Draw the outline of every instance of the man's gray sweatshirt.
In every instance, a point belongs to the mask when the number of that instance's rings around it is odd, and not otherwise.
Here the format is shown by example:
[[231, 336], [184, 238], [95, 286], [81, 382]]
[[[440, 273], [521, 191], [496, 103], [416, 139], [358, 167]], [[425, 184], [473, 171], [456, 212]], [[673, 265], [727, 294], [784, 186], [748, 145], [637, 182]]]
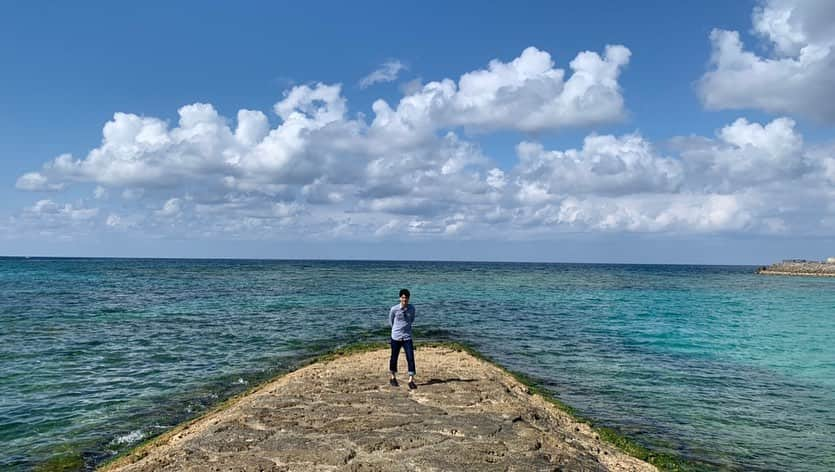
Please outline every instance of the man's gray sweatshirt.
[[389, 323], [392, 328], [391, 334], [391, 338], [395, 340], [409, 340], [412, 338], [411, 334], [412, 324], [416, 315], [415, 307], [411, 304], [407, 304], [406, 308], [402, 308], [400, 304], [398, 304], [391, 307], [389, 317]]

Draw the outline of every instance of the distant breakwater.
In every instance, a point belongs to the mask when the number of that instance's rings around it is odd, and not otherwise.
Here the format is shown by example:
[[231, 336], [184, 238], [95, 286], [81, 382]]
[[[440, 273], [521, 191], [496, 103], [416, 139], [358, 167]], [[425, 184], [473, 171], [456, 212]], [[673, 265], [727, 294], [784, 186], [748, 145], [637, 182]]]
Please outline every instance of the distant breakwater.
[[768, 275], [811, 276], [824, 277], [835, 277], [835, 263], [827, 262], [805, 261], [797, 261], [789, 260], [773, 264], [766, 267], [761, 267], [757, 270], [757, 274]]

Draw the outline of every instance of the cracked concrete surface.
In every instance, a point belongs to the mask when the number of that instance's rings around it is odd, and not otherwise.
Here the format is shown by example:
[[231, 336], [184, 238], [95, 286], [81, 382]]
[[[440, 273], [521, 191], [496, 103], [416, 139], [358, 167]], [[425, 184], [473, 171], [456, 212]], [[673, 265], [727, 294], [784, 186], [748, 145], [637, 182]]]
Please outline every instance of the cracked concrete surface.
[[110, 466], [105, 470], [136, 471], [491, 471], [653, 471], [657, 469], [602, 442], [588, 425], [577, 422], [539, 396], [529, 394], [527, 388], [497, 367], [463, 352], [441, 347], [417, 348], [418, 390], [410, 391], [402, 381], [400, 387], [388, 386], [388, 349], [356, 354], [306, 367], [283, 376], [221, 410], [175, 430]]

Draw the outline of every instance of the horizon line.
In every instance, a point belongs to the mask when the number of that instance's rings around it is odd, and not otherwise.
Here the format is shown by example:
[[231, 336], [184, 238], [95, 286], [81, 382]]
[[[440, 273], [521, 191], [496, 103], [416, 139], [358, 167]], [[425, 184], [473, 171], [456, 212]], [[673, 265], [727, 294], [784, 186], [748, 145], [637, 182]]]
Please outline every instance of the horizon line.
[[506, 264], [536, 264], [559, 265], [615, 265], [680, 266], [731, 267], [758, 267], [762, 264], [727, 264], [671, 262], [664, 263], [630, 262], [592, 262], [509, 260], [475, 260], [453, 259], [383, 259], [341, 258], [332, 259], [324, 258], [304, 258], [270, 257], [255, 258], [247, 257], [170, 257], [148, 256], [63, 256], [41, 255], [30, 256], [26, 255], [0, 255], [0, 259], [37, 259], [41, 260], [56, 259], [78, 260], [85, 259], [118, 260], [158, 260], [181, 261], [264, 261], [287, 262], [381, 262], [448, 263], [483, 263]]

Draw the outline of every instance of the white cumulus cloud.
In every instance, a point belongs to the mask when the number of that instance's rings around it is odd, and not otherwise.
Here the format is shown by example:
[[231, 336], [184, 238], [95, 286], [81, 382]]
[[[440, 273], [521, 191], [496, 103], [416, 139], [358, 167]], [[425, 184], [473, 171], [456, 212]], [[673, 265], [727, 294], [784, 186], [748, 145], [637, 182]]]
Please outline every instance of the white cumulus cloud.
[[457, 83], [451, 79], [429, 82], [418, 91], [404, 97], [394, 110], [382, 99], [374, 104], [375, 126], [392, 126], [411, 131], [443, 126], [462, 126], [482, 130], [511, 129], [529, 132], [560, 129], [566, 127], [593, 125], [621, 120], [624, 115], [624, 102], [617, 79], [632, 54], [625, 46], [606, 46], [604, 55], [589, 51], [579, 53], [569, 65], [573, 72], [567, 79], [565, 70], [556, 68], [550, 54], [533, 47], [526, 48], [519, 57], [507, 63], [496, 60], [490, 62], [487, 69], [479, 70], [462, 75]]
[[710, 109], [730, 109], [753, 108], [775, 113], [787, 113], [805, 116], [830, 123], [835, 122], [835, 102], [830, 98], [835, 85], [835, 2], [828, 0], [770, 0], [759, 5], [753, 12], [753, 30], [769, 49], [763, 56], [745, 49], [738, 32], [715, 29], [710, 36], [712, 47], [711, 68], [699, 81], [699, 92], [704, 105]]
[[[392, 108], [383, 99], [374, 102], [372, 117], [350, 112], [340, 84], [313, 83], [289, 88], [268, 113], [244, 109], [224, 118], [211, 104], [197, 103], [181, 107], [174, 122], [119, 111], [103, 127], [101, 144], [82, 157], [61, 155], [18, 178], [17, 188], [36, 191], [86, 185], [98, 208], [89, 208], [83, 200], [62, 204], [57, 194], [23, 209], [15, 221], [28, 228], [47, 228], [55, 234], [63, 227], [87, 231], [128, 231], [155, 236], [303, 240], [355, 239], [506, 238], [546, 237], [560, 232], [783, 232], [816, 234], [830, 231], [835, 217], [835, 148], [808, 145], [791, 118], [781, 117], [762, 123], [740, 118], [716, 130], [714, 136], [687, 136], [654, 143], [637, 132], [614, 135], [591, 132], [578, 145], [553, 148], [528, 136], [519, 139], [514, 156], [492, 156], [478, 143], [482, 134], [461, 133], [459, 126], [487, 133], [497, 130], [542, 131], [618, 120], [625, 113], [618, 78], [630, 57], [628, 48], [609, 45], [603, 54], [581, 51], [570, 64], [571, 75], [556, 67], [549, 53], [530, 47], [508, 63], [493, 59], [484, 69], [414, 87]], [[806, 37], [787, 33], [779, 48], [787, 54]]]
[[155, 212], [158, 216], [167, 217], [173, 217], [177, 216], [181, 213], [182, 207], [182, 203], [181, 199], [177, 198], [171, 198], [164, 203], [161, 209], [160, 209]]
[[744, 229], [751, 224], [753, 217], [740, 197], [736, 195], [686, 194], [659, 194], [631, 195], [615, 199], [592, 196], [583, 198], [570, 197], [562, 201], [556, 210], [547, 214], [546, 223], [563, 223], [579, 229], [605, 231], [655, 232], [662, 231], [692, 233], [738, 230]]
[[608, 135], [590, 135], [585, 138], [583, 148], [579, 150], [571, 149], [564, 151], [546, 151], [539, 143], [523, 142], [516, 147], [520, 163], [517, 169], [520, 186], [528, 194], [535, 188], [553, 195], [571, 195], [591, 193], [616, 195], [651, 192], [675, 192], [684, 179], [683, 169], [679, 161], [657, 155], [651, 144], [636, 133], [619, 137]]
[[34, 191], [54, 191], [63, 189], [63, 184], [57, 183], [50, 183], [48, 178], [39, 172], [28, 172], [18, 178], [16, 184], [16, 188], [23, 190]]
[[770, 183], [781, 183], [793, 181], [813, 171], [816, 164], [811, 161], [805, 150], [802, 136], [795, 131], [795, 122], [789, 118], [781, 117], [766, 124], [752, 123], [741, 117], [717, 132], [717, 140], [691, 140], [680, 143], [681, 157], [688, 169], [688, 183], [692, 187], [702, 186], [703, 189], [727, 192], [753, 186], [760, 186]]
[[399, 73], [407, 68], [400, 60], [390, 60], [383, 63], [380, 67], [361, 79], [359, 83], [360, 88], [365, 89], [376, 83], [387, 82], [391, 82], [397, 79]]

